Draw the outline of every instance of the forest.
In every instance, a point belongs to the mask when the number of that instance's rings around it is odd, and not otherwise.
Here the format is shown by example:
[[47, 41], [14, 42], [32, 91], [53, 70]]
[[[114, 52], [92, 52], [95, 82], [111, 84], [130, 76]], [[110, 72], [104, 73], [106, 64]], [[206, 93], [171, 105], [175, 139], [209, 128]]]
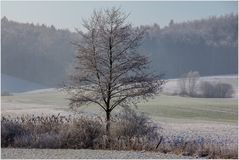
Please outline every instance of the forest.
[[[172, 19], [167, 26], [161, 28], [157, 22], [153, 25], [141, 26], [137, 26], [141, 29], [146, 29], [146, 34], [141, 46], [140, 53], [149, 55], [152, 62], [152, 71], [165, 74], [165, 78], [179, 78], [182, 74], [193, 70], [199, 72], [201, 76], [231, 74], [237, 74], [238, 52], [238, 39], [237, 35], [238, 21], [238, 15], [232, 14], [198, 20], [176, 23]], [[8, 19], [4, 16], [1, 20], [2, 48], [1, 54], [2, 74], [9, 75], [21, 79], [41, 84], [50, 87], [55, 87], [59, 85], [67, 79], [67, 74], [71, 67], [77, 49], [72, 44], [80, 38], [77, 32], [72, 32], [66, 29], [57, 29], [53, 26], [47, 26], [44, 24], [20, 23]]]

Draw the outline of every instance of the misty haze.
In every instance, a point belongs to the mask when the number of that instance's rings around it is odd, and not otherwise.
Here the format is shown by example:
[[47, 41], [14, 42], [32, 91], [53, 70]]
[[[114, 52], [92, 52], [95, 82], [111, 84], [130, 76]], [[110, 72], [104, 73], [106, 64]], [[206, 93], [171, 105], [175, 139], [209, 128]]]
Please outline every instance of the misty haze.
[[[39, 158], [49, 159], [56, 158], [74, 159], [85, 158], [114, 158], [129, 158], [186, 159], [191, 158], [238, 159], [238, 25], [237, 2], [162, 2], [126, 2], [85, 2], [81, 1], [75, 2], [1, 2], [2, 15], [1, 23], [1, 158]], [[24, 9], [26, 14], [21, 13]]]

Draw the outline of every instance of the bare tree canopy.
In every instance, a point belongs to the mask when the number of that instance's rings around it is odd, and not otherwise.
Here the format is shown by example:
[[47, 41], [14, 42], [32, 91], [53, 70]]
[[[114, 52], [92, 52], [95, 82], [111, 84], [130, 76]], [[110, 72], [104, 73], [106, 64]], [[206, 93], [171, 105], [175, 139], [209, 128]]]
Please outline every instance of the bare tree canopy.
[[199, 82], [200, 75], [198, 71], [191, 71], [182, 75], [178, 82], [178, 85], [180, 90], [180, 94], [182, 95], [195, 96], [196, 96], [196, 91], [198, 80]]
[[106, 119], [108, 123], [110, 120], [110, 114], [113, 109], [118, 106], [122, 106], [123, 107], [135, 104], [141, 99], [147, 99], [159, 93], [163, 82], [158, 75], [155, 75], [147, 71], [150, 62], [148, 57], [139, 53], [137, 49], [144, 35], [144, 32], [138, 28], [133, 28], [131, 24], [126, 23], [127, 15], [120, 11], [120, 9], [113, 8], [111, 9], [96, 11], [94, 12], [90, 19], [83, 21], [83, 25], [87, 32], [78, 32], [81, 36], [81, 41], [74, 44], [77, 46], [78, 52], [76, 58], [76, 62], [71, 77], [71, 82], [69, 89], [70, 97], [70, 105], [73, 107], [80, 107], [80, 106], [92, 103], [99, 105], [106, 113]]

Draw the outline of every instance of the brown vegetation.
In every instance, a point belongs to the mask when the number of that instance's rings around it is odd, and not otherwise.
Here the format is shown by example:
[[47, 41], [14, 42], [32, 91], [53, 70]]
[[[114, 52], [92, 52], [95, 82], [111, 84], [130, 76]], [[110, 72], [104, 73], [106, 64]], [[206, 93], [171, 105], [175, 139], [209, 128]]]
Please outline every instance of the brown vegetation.
[[204, 81], [205, 82], [201, 82], [200, 85], [201, 93], [202, 91], [201, 97], [210, 98], [231, 98], [234, 92], [233, 89], [232, 85], [225, 83], [220, 83], [222, 82], [216, 83], [214, 84], [210, 82]]
[[179, 91], [179, 95], [186, 96], [194, 97], [209, 98], [231, 98], [233, 95], [234, 91], [232, 85], [227, 83], [218, 82], [200, 81], [199, 79], [200, 77], [199, 72], [195, 71], [193, 72], [191, 71], [185, 74], [179, 79], [178, 84], [180, 90]]
[[176, 137], [170, 140], [167, 136], [160, 135], [161, 128], [159, 128], [146, 116], [140, 113], [137, 113], [131, 110], [125, 110], [115, 115], [112, 120], [111, 135], [107, 135], [105, 129], [104, 130], [105, 123], [100, 117], [96, 118], [87, 118], [83, 116], [72, 118], [74, 117], [66, 117], [61, 115], [48, 117], [38, 116], [39, 117], [31, 116], [27, 116], [14, 119], [2, 117], [1, 124], [1, 147], [26, 148], [32, 148], [73, 149], [102, 149], [125, 150], [140, 150], [157, 151], [165, 153], [171, 153], [197, 157], [216, 158], [237, 158], [238, 154], [236, 145], [223, 145], [215, 144], [209, 140], [200, 141], [183, 139], [185, 138]]

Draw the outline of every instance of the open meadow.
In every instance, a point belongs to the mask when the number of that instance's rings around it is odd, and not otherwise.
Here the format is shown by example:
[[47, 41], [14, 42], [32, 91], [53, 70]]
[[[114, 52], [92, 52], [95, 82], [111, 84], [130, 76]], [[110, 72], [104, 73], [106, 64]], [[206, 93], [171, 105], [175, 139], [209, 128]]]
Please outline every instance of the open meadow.
[[[135, 109], [139, 111], [144, 112], [155, 119], [164, 122], [198, 122], [203, 121], [223, 123], [232, 124], [237, 124], [238, 110], [237, 85], [237, 76], [227, 76], [223, 77], [217, 76], [219, 77], [212, 77], [206, 79], [209, 80], [214, 80], [216, 79], [221, 82], [225, 82], [230, 83], [233, 85], [235, 92], [233, 98], [201, 98], [183, 97], [175, 95], [169, 95], [170, 90], [172, 92], [177, 89], [176, 82], [174, 82], [178, 80], [169, 80], [166, 84], [161, 94], [152, 99], [147, 102], [143, 101]], [[26, 92], [15, 94], [12, 96], [2, 96], [2, 115], [16, 115], [29, 113], [30, 114], [48, 114], [57, 113], [68, 114], [73, 111], [71, 111], [68, 105], [67, 95], [60, 90], [54, 89], [41, 89], [43, 90], [38, 90]], [[101, 108], [97, 106], [93, 105], [83, 106], [78, 110], [83, 112], [96, 113], [94, 112], [101, 114]]]
[[[221, 122], [230, 123], [237, 123], [237, 101], [239, 101], [235, 98], [195, 98], [187, 97], [173, 96], [161, 94], [155, 98], [150, 100], [147, 102], [141, 102], [136, 109], [140, 111], [144, 112], [148, 114], [154, 118], [160, 120], [167, 120], [175, 121], [190, 121], [188, 122], [201, 121]], [[54, 90], [49, 91], [32, 93], [19, 94], [12, 96], [6, 96], [2, 97], [2, 114], [4, 115], [8, 114], [13, 115], [23, 113], [35, 114], [61, 112], [71, 112], [70, 108], [67, 105], [67, 99], [65, 94]], [[101, 109], [97, 106], [91, 105], [89, 106], [84, 106], [78, 110], [84, 112], [95, 112], [95, 110], [101, 113]]]
[[[152, 120], [161, 128], [159, 133], [172, 139], [181, 139], [179, 138], [190, 139], [200, 141], [203, 139], [208, 140], [219, 145], [227, 145], [237, 147], [238, 136], [238, 100], [236, 96], [232, 98], [198, 98], [184, 97], [173, 95], [164, 92], [147, 102], [141, 102], [135, 110], [144, 113], [152, 118]], [[3, 116], [20, 117], [20, 115], [50, 115], [59, 113], [62, 115], [73, 115], [76, 113], [68, 107], [67, 95], [61, 91], [56, 89], [47, 89], [43, 90], [39, 90], [16, 94], [9, 96], [2, 96], [1, 112]], [[90, 115], [104, 116], [104, 113], [100, 107], [93, 105], [81, 107], [78, 111], [79, 114]], [[229, 81], [237, 81], [237, 77], [233, 76]], [[172, 87], [169, 81], [165, 88]], [[3, 155], [8, 153], [10, 151], [4, 150]], [[234, 88], [237, 88], [237, 84], [234, 82]], [[115, 110], [116, 114], [119, 110]]]

